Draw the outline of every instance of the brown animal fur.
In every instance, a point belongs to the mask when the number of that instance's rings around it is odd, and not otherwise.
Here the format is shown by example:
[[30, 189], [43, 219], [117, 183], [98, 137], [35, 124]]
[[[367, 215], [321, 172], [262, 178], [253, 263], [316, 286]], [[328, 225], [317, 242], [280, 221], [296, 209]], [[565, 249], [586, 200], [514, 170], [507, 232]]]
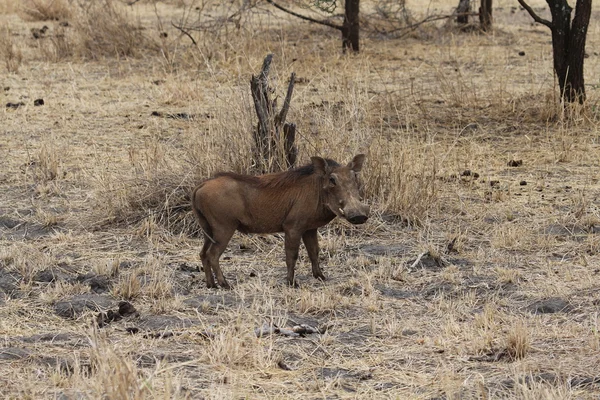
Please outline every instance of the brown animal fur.
[[216, 287], [213, 274], [221, 287], [230, 288], [219, 266], [219, 259], [236, 229], [245, 233], [264, 233], [285, 232], [285, 246], [288, 284], [295, 285], [294, 272], [300, 241], [304, 241], [312, 266], [313, 277], [320, 279], [326, 279], [319, 266], [317, 228], [325, 225], [338, 215], [355, 224], [363, 223], [368, 219], [369, 207], [360, 202], [358, 176], [365, 158], [364, 154], [358, 154], [348, 165], [342, 166], [333, 160], [311, 157], [312, 164], [289, 171], [259, 176], [251, 176], [232, 173], [221, 173], [203, 183], [193, 191], [192, 206], [204, 233], [205, 241], [200, 254], [208, 287]]

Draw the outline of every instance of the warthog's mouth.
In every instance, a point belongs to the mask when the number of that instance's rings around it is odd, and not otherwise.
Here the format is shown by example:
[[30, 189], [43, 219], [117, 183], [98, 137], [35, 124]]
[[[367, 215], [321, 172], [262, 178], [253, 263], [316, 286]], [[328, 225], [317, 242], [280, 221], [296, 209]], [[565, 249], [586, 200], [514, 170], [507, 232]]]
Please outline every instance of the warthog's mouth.
[[361, 224], [365, 223], [368, 219], [368, 217], [364, 215], [356, 215], [358, 216], [348, 217], [346, 218], [350, 223], [355, 224]]

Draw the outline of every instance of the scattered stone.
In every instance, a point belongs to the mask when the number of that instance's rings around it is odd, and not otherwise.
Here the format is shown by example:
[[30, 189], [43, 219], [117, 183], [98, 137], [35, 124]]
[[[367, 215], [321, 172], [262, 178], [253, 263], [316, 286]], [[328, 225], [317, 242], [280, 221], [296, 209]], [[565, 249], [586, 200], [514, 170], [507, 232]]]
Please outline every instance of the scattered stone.
[[535, 314], [543, 314], [563, 312], [568, 313], [572, 311], [572, 307], [569, 302], [563, 299], [556, 297], [537, 301], [527, 307], [529, 311]]
[[98, 327], [104, 327], [112, 322], [120, 320], [126, 317], [134, 315], [138, 315], [138, 313], [134, 306], [130, 303], [122, 300], [119, 304], [119, 310], [109, 310], [106, 312], [102, 312], [97, 315], [96, 320]]
[[93, 294], [82, 294], [71, 297], [70, 299], [57, 302], [54, 307], [56, 314], [65, 318], [75, 318], [80, 316], [87, 311], [102, 311], [102, 309], [108, 309], [114, 305], [114, 301], [107, 297], [108, 296]]
[[525, 51], [519, 51], [518, 54], [520, 56], [525, 56], [526, 52], [525, 54]]
[[20, 102], [16, 103], [9, 102], [7, 103], [6, 104], [6, 108], [9, 108], [16, 109], [22, 106], [25, 106], [25, 104], [24, 102]]
[[98, 275], [94, 273], [89, 273], [80, 275], [75, 279], [76, 281], [90, 286], [90, 289], [95, 293], [99, 294], [108, 292], [110, 289], [111, 283], [108, 277], [104, 275]]
[[525, 180], [523, 180], [519, 182], [520, 186], [524, 186], [528, 184], [527, 183]]
[[161, 117], [173, 119], [176, 119], [191, 120], [195, 118], [195, 115], [183, 112], [179, 113], [165, 113], [157, 111], [152, 111], [151, 116]]
[[41, 106], [45, 104], [43, 99], [41, 98], [37, 99], [35, 99], [33, 105], [36, 106]]
[[510, 167], [519, 167], [523, 165], [523, 160], [511, 160], [506, 164]]
[[32, 35], [35, 39], [39, 39], [45, 37], [45, 35], [48, 29], [49, 29], [48, 26], [45, 25], [41, 28], [31, 28], [30, 32], [31, 30]]
[[495, 187], [499, 186], [500, 182], [497, 180], [490, 180], [489, 183], [491, 187]]

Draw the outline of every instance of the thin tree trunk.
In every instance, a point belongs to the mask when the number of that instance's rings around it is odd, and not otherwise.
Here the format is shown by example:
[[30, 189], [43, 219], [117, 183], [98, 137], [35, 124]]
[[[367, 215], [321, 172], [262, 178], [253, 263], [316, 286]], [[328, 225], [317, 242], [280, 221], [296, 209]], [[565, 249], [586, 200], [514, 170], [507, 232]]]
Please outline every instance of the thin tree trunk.
[[575, 15], [572, 21], [568, 47], [567, 64], [567, 73], [564, 96], [567, 101], [583, 103], [586, 98], [584, 80], [584, 60], [587, 31], [591, 14], [591, 0], [578, 0], [576, 4]]
[[341, 30], [342, 34], [343, 50], [350, 49], [354, 52], [359, 52], [359, 33], [360, 29], [359, 18], [359, 6], [360, 0], [346, 0], [345, 5], [344, 22]]
[[565, 90], [568, 71], [568, 46], [571, 26], [570, 25], [572, 8], [569, 5], [566, 0], [547, 0], [552, 16], [552, 24], [551, 28], [553, 52], [553, 60], [555, 72], [558, 78], [561, 98], [566, 94]]
[[479, 16], [481, 29], [484, 31], [489, 31], [492, 27], [492, 20], [493, 22], [492, 13], [492, 0], [481, 0], [480, 3]]

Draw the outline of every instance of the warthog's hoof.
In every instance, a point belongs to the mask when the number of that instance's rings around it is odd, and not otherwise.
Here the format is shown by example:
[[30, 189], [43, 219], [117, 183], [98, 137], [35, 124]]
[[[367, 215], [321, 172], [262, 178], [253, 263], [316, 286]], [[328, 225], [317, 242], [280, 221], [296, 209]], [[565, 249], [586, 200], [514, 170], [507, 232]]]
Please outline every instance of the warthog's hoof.
[[327, 279], [322, 272], [319, 271], [318, 273], [313, 273], [313, 277], [317, 279], [322, 281], [326, 281]]

